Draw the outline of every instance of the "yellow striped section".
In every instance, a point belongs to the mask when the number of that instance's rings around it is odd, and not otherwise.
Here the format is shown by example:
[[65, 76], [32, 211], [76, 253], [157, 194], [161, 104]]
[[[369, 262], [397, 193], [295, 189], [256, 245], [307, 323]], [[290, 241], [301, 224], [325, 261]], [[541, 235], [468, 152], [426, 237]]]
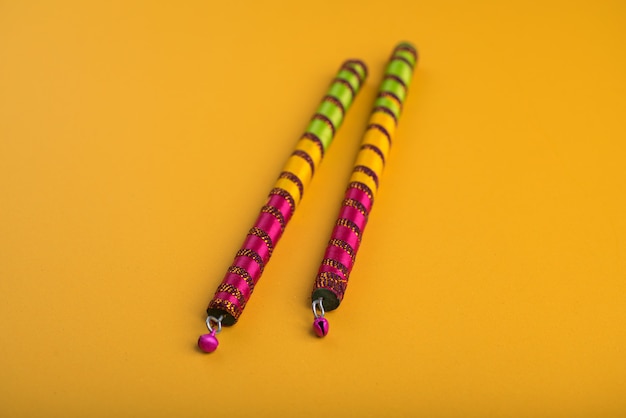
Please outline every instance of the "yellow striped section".
[[375, 172], [378, 177], [382, 176], [383, 166], [384, 166], [383, 161], [380, 156], [373, 151], [369, 149], [363, 149], [358, 153], [355, 165], [360, 165], [365, 166], [369, 168]]
[[310, 155], [314, 163], [316, 169], [317, 169], [322, 158], [322, 154], [320, 149], [318, 145], [313, 141], [306, 138], [301, 138], [298, 142], [295, 149], [303, 151]]
[[362, 141], [362, 144], [369, 144], [374, 146], [380, 149], [386, 160], [389, 153], [390, 148], [390, 144], [386, 136], [379, 131], [375, 129], [370, 129], [366, 131], [366, 132]]
[[292, 173], [296, 175], [301, 181], [305, 190], [308, 186], [311, 180], [313, 175], [310, 165], [304, 160], [300, 157], [296, 156], [291, 156], [284, 167], [282, 171], [287, 171]]
[[388, 114], [381, 111], [373, 113], [370, 118], [369, 123], [372, 124], [377, 124], [382, 126], [386, 129], [389, 134], [391, 138], [393, 138], [395, 131], [396, 124], [392, 116]]

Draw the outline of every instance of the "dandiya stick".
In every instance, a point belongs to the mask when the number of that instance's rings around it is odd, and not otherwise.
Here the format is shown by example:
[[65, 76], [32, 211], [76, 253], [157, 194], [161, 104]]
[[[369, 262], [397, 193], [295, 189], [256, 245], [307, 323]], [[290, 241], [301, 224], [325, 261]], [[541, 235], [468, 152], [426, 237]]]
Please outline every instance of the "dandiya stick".
[[258, 216], [222, 280], [208, 306], [206, 323], [209, 330], [208, 334], [201, 335], [198, 340], [198, 347], [205, 352], [213, 352], [219, 344], [216, 335], [225, 326], [233, 325], [238, 321], [274, 250], [301, 200], [306, 189], [343, 120], [345, 115], [367, 76], [367, 69], [364, 63], [358, 60], [348, 60], [343, 63], [302, 136], [297, 143], [294, 151], [287, 161]]
[[377, 193], [382, 172], [386, 162], [404, 102], [417, 60], [417, 51], [413, 45], [403, 42], [396, 46], [388, 63], [356, 160], [337, 219], [316, 277], [312, 293], [312, 309], [315, 317], [313, 325], [314, 332], [321, 337], [327, 335], [329, 327], [325, 312], [337, 309], [344, 298], [349, 279], [369, 216]]

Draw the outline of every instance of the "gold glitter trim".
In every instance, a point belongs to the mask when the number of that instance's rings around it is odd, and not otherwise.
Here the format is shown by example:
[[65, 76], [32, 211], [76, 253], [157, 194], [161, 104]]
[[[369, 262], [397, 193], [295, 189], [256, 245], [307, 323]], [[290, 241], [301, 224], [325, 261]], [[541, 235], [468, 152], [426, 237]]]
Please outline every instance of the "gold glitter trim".
[[355, 255], [355, 250], [346, 242], [340, 239], [334, 238], [332, 238], [329, 242], [328, 246], [334, 246], [342, 249], [347, 253], [348, 253], [354, 263]]
[[242, 292], [236, 287], [231, 284], [226, 283], [222, 283], [217, 289], [216, 293], [224, 292], [236, 297], [240, 304], [242, 310], [245, 308], [246, 302], [245, 298]]
[[343, 207], [344, 206], [352, 207], [358, 210], [361, 214], [367, 218], [368, 216], [367, 208], [359, 201], [354, 199], [345, 199], [342, 203]]
[[248, 271], [241, 267], [237, 266], [230, 266], [226, 272], [231, 273], [237, 275], [246, 282], [249, 288], [251, 293], [253, 292], [255, 285], [253, 280]]
[[295, 210], [295, 201], [293, 197], [289, 192], [281, 188], [275, 188], [271, 190], [270, 195], [278, 195], [286, 199], [288, 202], [290, 206], [292, 214]]
[[278, 221], [280, 225], [282, 230], [284, 231], [285, 225], [285, 220], [283, 214], [275, 207], [270, 205], [266, 205], [262, 207], [261, 212], [263, 213], [267, 213], [275, 217], [277, 221]]
[[356, 235], [360, 242], [362, 232], [361, 231], [357, 224], [352, 221], [352, 220], [344, 218], [340, 218], [336, 220], [336, 225], [341, 226], [348, 228]]
[[339, 270], [343, 273], [347, 280], [347, 278], [349, 274], [349, 272], [348, 268], [343, 264], [338, 261], [331, 258], [327, 258], [323, 259], [321, 264], [323, 265], [330, 266]]
[[270, 257], [272, 253], [274, 248], [274, 246], [272, 240], [268, 233], [262, 229], [258, 227], [252, 227], [249, 232], [248, 234], [251, 235], [258, 237], [265, 243], [268, 248]]
[[223, 311], [232, 316], [236, 321], [242, 313], [242, 309], [236, 305], [229, 301], [219, 298], [215, 298], [209, 303], [208, 309], [213, 309]]
[[314, 283], [314, 289], [323, 288], [331, 290], [340, 300], [342, 299], [346, 289], [347, 285], [347, 281], [340, 276], [334, 273], [328, 272], [323, 272], [318, 274]]
[[372, 191], [368, 186], [363, 183], [359, 182], [351, 182], [348, 186], [348, 188], [355, 188], [365, 193], [369, 197], [371, 202], [375, 201], [374, 200]]
[[250, 258], [258, 264], [260, 268], [260, 272], [262, 273], [264, 269], [265, 265], [260, 255], [256, 252], [250, 249], [244, 248], [242, 249], [241, 249], [237, 252], [235, 257], [245, 256], [246, 257]]

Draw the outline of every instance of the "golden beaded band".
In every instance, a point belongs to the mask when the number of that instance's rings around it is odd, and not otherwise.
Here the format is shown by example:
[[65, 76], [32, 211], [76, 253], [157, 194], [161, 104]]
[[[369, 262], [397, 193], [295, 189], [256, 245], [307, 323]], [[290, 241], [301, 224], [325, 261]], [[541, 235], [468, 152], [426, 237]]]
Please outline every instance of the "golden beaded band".
[[265, 264], [263, 260], [259, 254], [257, 252], [247, 248], [242, 248], [244, 249], [241, 249], [237, 252], [235, 257], [245, 256], [251, 259], [258, 264], [261, 272], [264, 270]]
[[321, 264], [323, 265], [330, 266], [340, 271], [347, 277], [349, 273], [349, 268], [344, 265], [338, 261], [330, 258], [324, 258]]
[[236, 287], [231, 284], [225, 283], [221, 283], [218, 287], [216, 293], [222, 292], [230, 294], [236, 298], [240, 305], [241, 309], [244, 309], [246, 304], [246, 299], [241, 291]]
[[356, 235], [360, 242], [361, 236], [361, 231], [357, 224], [351, 220], [350, 219], [342, 218], [338, 218], [336, 222], [336, 225], [341, 226], [348, 228]]
[[253, 280], [250, 275], [248, 271], [241, 267], [237, 266], [230, 266], [227, 271], [229, 273], [237, 275], [243, 279], [245, 281], [249, 288], [251, 293], [253, 292], [255, 285]]
[[344, 199], [342, 203], [342, 206], [348, 206], [353, 208], [359, 211], [363, 216], [367, 218], [368, 217], [368, 213], [367, 209], [362, 203], [357, 200], [347, 198], [349, 199]]
[[354, 188], [359, 190], [365, 193], [373, 203], [374, 197], [372, 190], [366, 185], [360, 182], [353, 182], [349, 183], [348, 188]]
[[261, 212], [263, 213], [267, 213], [275, 217], [276, 219], [279, 223], [281, 227], [281, 231], [284, 231], [285, 225], [285, 220], [283, 215], [276, 207], [268, 205], [266, 205], [262, 207]]
[[293, 197], [286, 190], [279, 188], [273, 188], [270, 192], [270, 196], [273, 195], [278, 195], [282, 197], [287, 201], [290, 206], [292, 214], [295, 210], [295, 201]]
[[214, 297], [210, 303], [209, 309], [213, 309], [223, 311], [229, 315], [235, 320], [238, 318], [242, 311], [242, 309], [235, 304], [227, 300], [218, 297]]
[[335, 273], [329, 272], [320, 272], [315, 279], [314, 288], [324, 288], [329, 289], [339, 294], [343, 294], [347, 285], [347, 280]]
[[340, 239], [334, 238], [329, 241], [329, 246], [334, 246], [343, 249], [349, 255], [353, 262], [354, 262], [355, 250], [345, 241]]
[[268, 248], [269, 252], [270, 257], [272, 253], [274, 248], [271, 238], [267, 232], [260, 228], [256, 227], [252, 227], [249, 232], [248, 235], [252, 235], [260, 238], [265, 243]]

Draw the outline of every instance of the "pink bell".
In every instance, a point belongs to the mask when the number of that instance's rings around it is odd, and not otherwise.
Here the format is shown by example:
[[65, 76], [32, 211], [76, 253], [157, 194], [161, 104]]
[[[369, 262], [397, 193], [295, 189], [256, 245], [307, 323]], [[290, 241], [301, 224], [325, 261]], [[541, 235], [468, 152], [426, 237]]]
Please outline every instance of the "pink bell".
[[322, 317], [318, 317], [314, 319], [313, 325], [313, 329], [315, 333], [318, 337], [323, 337], [327, 335], [329, 330], [329, 324], [326, 318]]
[[204, 334], [199, 337], [198, 342], [198, 347], [203, 351], [207, 353], [212, 353], [218, 348], [219, 342], [215, 336], [216, 332], [214, 329], [210, 334]]

